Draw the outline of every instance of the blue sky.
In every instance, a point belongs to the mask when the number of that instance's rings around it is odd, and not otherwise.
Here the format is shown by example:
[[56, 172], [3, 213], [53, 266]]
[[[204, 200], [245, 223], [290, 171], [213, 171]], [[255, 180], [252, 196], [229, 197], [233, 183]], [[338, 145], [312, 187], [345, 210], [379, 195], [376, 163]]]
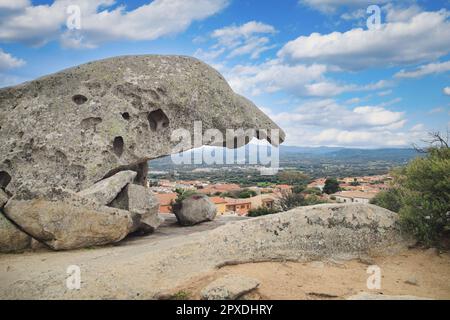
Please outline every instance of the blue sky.
[[[84, 0], [30, 1], [26, 0], [0, 0], [0, 87], [12, 85], [96, 59], [129, 54], [177, 54], [194, 56], [212, 65], [224, 75], [234, 90], [252, 100], [275, 120], [287, 133], [286, 144], [306, 146], [389, 147], [404, 147], [425, 138], [428, 131], [446, 131], [450, 125], [450, 1], [388, 0], [285, 0], [281, 1], [259, 0], [166, 0], [144, 1]], [[73, 16], [66, 11], [70, 5], [77, 5], [81, 12], [79, 29], [69, 29], [67, 23]], [[378, 5], [382, 22], [370, 30], [367, 21], [375, 11], [367, 12], [369, 5]]]

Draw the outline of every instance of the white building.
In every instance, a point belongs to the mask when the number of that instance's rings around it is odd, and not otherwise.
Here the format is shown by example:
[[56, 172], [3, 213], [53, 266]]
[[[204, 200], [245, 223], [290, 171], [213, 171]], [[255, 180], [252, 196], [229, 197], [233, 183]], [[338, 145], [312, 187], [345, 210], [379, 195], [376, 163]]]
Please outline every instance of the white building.
[[369, 203], [371, 199], [375, 197], [377, 193], [371, 192], [349, 191], [341, 191], [343, 192], [339, 192], [332, 195], [331, 196], [336, 198], [337, 203], [358, 203], [367, 204]]

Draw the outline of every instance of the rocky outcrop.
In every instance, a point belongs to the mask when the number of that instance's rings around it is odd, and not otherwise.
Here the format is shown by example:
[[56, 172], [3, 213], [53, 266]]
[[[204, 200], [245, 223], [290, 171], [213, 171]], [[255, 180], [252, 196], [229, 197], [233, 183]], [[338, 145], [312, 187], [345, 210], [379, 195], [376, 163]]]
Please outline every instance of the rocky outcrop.
[[133, 216], [134, 225], [131, 232], [140, 231], [147, 233], [155, 231], [164, 220], [158, 216], [159, 204], [158, 200], [148, 188], [139, 185], [129, 184], [119, 194], [109, 205], [113, 207], [129, 211]]
[[[101, 207], [92, 207], [84, 212], [78, 204], [46, 200], [55, 196], [52, 192], [59, 188], [71, 191], [100, 205], [109, 205], [128, 184], [147, 186], [148, 160], [206, 145], [215, 145], [236, 148], [248, 143], [253, 138], [266, 139], [276, 146], [284, 140], [284, 132], [250, 101], [234, 93], [223, 77], [214, 69], [196, 59], [187, 57], [146, 55], [118, 57], [84, 64], [13, 87], [0, 89], [0, 192], [1, 207], [6, 203], [5, 194], [14, 198], [7, 210], [16, 223], [25, 230], [31, 230], [54, 248], [69, 248], [118, 241], [129, 228], [125, 213]], [[133, 229], [154, 230], [161, 222], [149, 203], [146, 213], [129, 213], [135, 220]], [[189, 144], [196, 131], [200, 135], [208, 129], [216, 129], [223, 137], [216, 136], [211, 140], [196, 140], [196, 145]], [[26, 201], [19, 201], [18, 194], [27, 195]], [[73, 214], [73, 217], [64, 217], [64, 209]], [[89, 225], [93, 234], [84, 233]], [[267, 133], [280, 131], [278, 135], [272, 136]], [[46, 196], [38, 199], [33, 194]], [[229, 129], [238, 130], [231, 135]], [[124, 225], [118, 226], [119, 221], [124, 221]]]
[[15, 252], [19, 252], [30, 247], [31, 243], [31, 237], [20, 230], [0, 212], [0, 252], [4, 253]]
[[79, 196], [93, 201], [101, 205], [106, 205], [113, 201], [121, 191], [126, 186], [134, 180], [137, 174], [136, 172], [132, 171], [122, 171], [114, 175], [95, 184], [89, 188], [78, 192]]
[[[201, 120], [203, 131], [214, 128], [224, 133], [223, 141], [213, 141], [221, 146], [225, 140], [226, 129], [255, 129], [254, 135], [263, 138], [262, 130], [280, 129], [267, 116], [248, 100], [234, 93], [223, 77], [216, 70], [196, 59], [187, 57], [146, 55], [119, 57], [88, 63], [10, 88], [0, 89], [0, 187], [14, 194], [20, 187], [35, 190], [48, 187], [62, 187], [77, 192], [90, 187], [95, 183], [120, 171], [131, 170], [138, 172], [137, 183], [143, 185], [146, 179], [147, 161], [178, 152], [179, 139], [171, 139], [172, 131], [183, 128], [192, 136], [194, 131], [194, 122]], [[237, 146], [248, 143], [249, 139], [237, 140]], [[281, 131], [280, 138], [272, 143], [277, 144], [285, 138]], [[235, 137], [227, 137], [233, 142]], [[202, 141], [204, 145], [212, 141]]]
[[121, 240], [131, 231], [133, 224], [131, 214], [127, 211], [103, 206], [65, 190], [54, 191], [58, 196], [54, 198], [39, 197], [30, 199], [24, 199], [19, 197], [10, 199], [4, 209], [5, 214], [28, 234], [56, 250], [65, 250], [113, 243]]
[[[119, 246], [79, 252], [77, 256], [83, 265], [89, 265], [89, 271], [83, 273], [83, 290], [67, 290], [63, 284], [67, 276], [62, 270], [72, 263], [72, 258], [61, 259], [61, 255], [47, 254], [36, 257], [29, 255], [23, 257], [14, 266], [20, 270], [20, 264], [32, 265], [33, 269], [6, 273], [0, 267], [1, 298], [25, 298], [82, 299], [94, 297], [100, 299], [151, 299], [183, 287], [188, 279], [201, 278], [222, 266], [248, 262], [273, 261], [341, 261], [345, 259], [356, 259], [362, 256], [384, 256], [401, 252], [411, 244], [400, 232], [397, 220], [397, 214], [371, 205], [355, 204], [331, 204], [296, 209], [283, 213], [226, 223], [212, 230], [205, 230], [206, 226], [216, 221], [188, 228], [165, 227], [160, 234], [136, 242], [131, 241]], [[44, 264], [40, 262], [42, 257], [47, 259]]]
[[213, 220], [217, 213], [217, 209], [213, 202], [205, 195], [199, 194], [195, 194], [190, 196], [183, 200], [178, 204], [173, 205], [173, 211], [176, 216], [179, 223], [184, 226], [191, 226], [202, 222], [209, 221]]
[[252, 278], [236, 275], [227, 275], [214, 281], [204, 288], [201, 292], [202, 299], [207, 300], [235, 300], [255, 289], [259, 286], [260, 282], [257, 280]]

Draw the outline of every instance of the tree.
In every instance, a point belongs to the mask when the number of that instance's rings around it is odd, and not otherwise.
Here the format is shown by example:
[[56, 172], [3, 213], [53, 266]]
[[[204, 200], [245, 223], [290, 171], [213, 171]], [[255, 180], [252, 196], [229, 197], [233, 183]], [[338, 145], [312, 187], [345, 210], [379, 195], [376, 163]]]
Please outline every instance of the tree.
[[340, 189], [339, 182], [334, 178], [328, 178], [327, 180], [326, 178], [325, 185], [323, 191], [324, 193], [328, 194], [332, 194], [338, 192]]
[[283, 171], [279, 173], [278, 178], [279, 176], [279, 182], [282, 183], [292, 185], [304, 185], [306, 186], [310, 180], [310, 178], [305, 174], [299, 171], [291, 170], [286, 170], [288, 171]]
[[260, 207], [258, 208], [249, 210], [248, 216], [251, 217], [256, 217], [261, 216], [278, 213], [278, 212], [280, 212], [275, 209], [273, 209], [265, 207]]
[[304, 185], [296, 185], [292, 188], [292, 192], [295, 193], [302, 193], [306, 189]]
[[404, 230], [412, 234], [422, 243], [426, 245], [440, 245], [442, 238], [448, 238], [450, 234], [450, 150], [447, 139], [442, 138], [439, 133], [432, 133], [429, 147], [421, 150], [426, 156], [416, 158], [403, 168], [395, 170], [392, 174], [394, 178], [393, 183], [394, 190], [381, 194], [373, 200], [374, 203], [388, 209], [399, 212], [400, 220]]

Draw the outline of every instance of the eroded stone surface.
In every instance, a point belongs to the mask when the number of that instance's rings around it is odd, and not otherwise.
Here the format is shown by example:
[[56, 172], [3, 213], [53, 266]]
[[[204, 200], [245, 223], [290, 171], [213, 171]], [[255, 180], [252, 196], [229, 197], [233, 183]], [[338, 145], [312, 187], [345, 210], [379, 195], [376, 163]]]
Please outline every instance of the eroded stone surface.
[[6, 204], [9, 198], [5, 192], [1, 189], [0, 190], [0, 209]]
[[202, 299], [207, 300], [234, 300], [246, 294], [255, 289], [259, 286], [260, 282], [257, 280], [252, 278], [236, 275], [227, 275], [214, 281], [207, 286], [201, 291]]
[[4, 253], [15, 252], [23, 250], [30, 247], [31, 243], [31, 237], [20, 230], [11, 222], [5, 217], [0, 210], [0, 252]]
[[369, 293], [365, 292], [361, 292], [361, 293], [349, 297], [347, 300], [431, 300], [433, 299], [422, 297], [420, 297], [408, 295], [388, 295]]
[[129, 211], [133, 216], [134, 224], [131, 232], [139, 230], [146, 232], [153, 232], [163, 221], [163, 219], [159, 217], [158, 213], [159, 209], [159, 204], [158, 200], [151, 191], [151, 190], [143, 186], [129, 184], [123, 189], [114, 201], [110, 202], [110, 206], [113, 207]]
[[[19, 189], [37, 190], [48, 187], [62, 187], [77, 192], [87, 188], [106, 177], [123, 170], [145, 170], [145, 165], [148, 160], [171, 154], [179, 144], [179, 139], [171, 140], [172, 131], [183, 127], [193, 136], [195, 121], [202, 121], [203, 131], [214, 128], [226, 134], [226, 129], [273, 129], [278, 127], [251, 102], [234, 93], [223, 77], [214, 69], [196, 59], [187, 57], [146, 55], [118, 57], [84, 64], [13, 87], [0, 89], [0, 188], [5, 188], [13, 194]], [[245, 144], [248, 140], [238, 141], [236, 146]], [[139, 174], [140, 178], [145, 180], [145, 174]], [[182, 144], [188, 149], [194, 146]], [[213, 143], [222, 145], [222, 140]], [[213, 141], [203, 141], [205, 145]], [[283, 132], [279, 141], [284, 139]]]
[[100, 181], [95, 184], [89, 188], [76, 193], [81, 197], [91, 200], [101, 205], [105, 205], [108, 204], [116, 198], [123, 188], [134, 180], [137, 175], [137, 173], [133, 171], [122, 171], [106, 179]]
[[217, 209], [215, 205], [206, 195], [199, 194], [197, 195], [193, 195], [185, 199], [181, 202], [181, 206], [173, 206], [173, 209], [179, 223], [184, 226], [189, 226], [197, 224], [202, 222], [209, 221], [213, 220], [217, 213]]

